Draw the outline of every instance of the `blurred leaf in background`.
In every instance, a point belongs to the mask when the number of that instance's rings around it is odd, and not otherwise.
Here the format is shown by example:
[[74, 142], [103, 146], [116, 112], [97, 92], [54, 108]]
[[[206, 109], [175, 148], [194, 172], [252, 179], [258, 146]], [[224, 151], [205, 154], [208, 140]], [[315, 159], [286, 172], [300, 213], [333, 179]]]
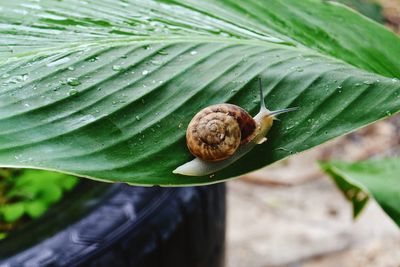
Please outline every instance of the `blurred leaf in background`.
[[344, 194], [347, 199], [352, 202], [354, 215], [356, 217], [362, 210], [370, 197], [375, 198], [378, 203], [383, 209], [393, 220], [396, 224], [400, 226], [400, 157], [390, 158], [375, 160], [371, 160], [354, 163], [349, 163], [337, 161], [325, 162], [321, 163], [322, 169], [331, 176], [339, 188]]
[[38, 170], [14, 170], [11, 172], [6, 169], [2, 169], [1, 174], [3, 174], [0, 180], [0, 231], [11, 230], [14, 224], [25, 216], [32, 218], [38, 218], [48, 209], [51, 204], [58, 202], [66, 191], [71, 191], [78, 182], [78, 178], [76, 177], [60, 173]]

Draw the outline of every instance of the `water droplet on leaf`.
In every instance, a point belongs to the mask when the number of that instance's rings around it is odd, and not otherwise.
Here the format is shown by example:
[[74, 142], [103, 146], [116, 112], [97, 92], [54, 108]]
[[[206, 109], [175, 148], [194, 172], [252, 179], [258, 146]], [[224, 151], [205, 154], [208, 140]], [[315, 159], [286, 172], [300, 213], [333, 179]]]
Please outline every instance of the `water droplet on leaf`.
[[89, 58], [85, 61], [91, 62], [94, 62], [98, 60], [98, 57], [97, 56], [94, 56]]
[[158, 53], [156, 54], [163, 55], [168, 55], [168, 53], [164, 50], [160, 50], [156, 52]]
[[112, 68], [112, 70], [117, 71], [121, 71], [124, 69], [119, 65], [113, 65]]
[[67, 81], [66, 81], [68, 85], [73, 86], [77, 86], [81, 84], [81, 82], [76, 78], [70, 77], [72, 78], [68, 78]]
[[70, 58], [68, 57], [63, 57], [65, 58], [58, 59], [55, 61], [51, 62], [46, 65], [48, 67], [54, 67], [60, 65], [61, 65], [68, 62], [69, 60], [70, 62]]
[[161, 62], [157, 60], [153, 60], [152, 59], [151, 64], [159, 66], [157, 65], [161, 65]]
[[68, 93], [70, 96], [77, 95], [78, 93], [79, 92], [75, 89], [71, 89]]

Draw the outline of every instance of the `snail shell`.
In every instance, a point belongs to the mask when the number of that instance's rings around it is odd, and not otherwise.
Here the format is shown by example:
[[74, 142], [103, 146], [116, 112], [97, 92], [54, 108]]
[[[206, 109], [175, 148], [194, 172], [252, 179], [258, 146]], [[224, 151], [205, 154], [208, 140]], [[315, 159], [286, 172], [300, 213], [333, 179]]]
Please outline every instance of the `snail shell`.
[[196, 114], [189, 124], [186, 134], [186, 140], [188, 148], [193, 155], [205, 161], [220, 161], [232, 156], [240, 145], [247, 143], [251, 140], [255, 132], [257, 125], [254, 119], [243, 109], [235, 105], [229, 104], [220, 104], [211, 106], [205, 108]]

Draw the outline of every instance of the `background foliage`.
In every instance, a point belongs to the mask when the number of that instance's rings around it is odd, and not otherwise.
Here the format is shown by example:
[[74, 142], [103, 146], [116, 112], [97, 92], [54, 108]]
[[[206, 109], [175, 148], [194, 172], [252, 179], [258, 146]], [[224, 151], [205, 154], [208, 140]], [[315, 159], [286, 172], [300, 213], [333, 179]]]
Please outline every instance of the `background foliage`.
[[335, 161], [321, 164], [322, 168], [333, 178], [335, 182], [342, 191], [347, 199], [353, 203], [354, 217], [360, 213], [371, 196], [374, 197], [388, 215], [400, 226], [400, 157], [377, 160], [371, 160], [363, 162], [353, 163], [354, 164]]
[[39, 218], [48, 208], [48, 207], [61, 199], [65, 191], [70, 191], [78, 183], [78, 178], [71, 176], [59, 173], [37, 170], [24, 170], [0, 169], [0, 238], [5, 237], [6, 233], [16, 227], [24, 218]]

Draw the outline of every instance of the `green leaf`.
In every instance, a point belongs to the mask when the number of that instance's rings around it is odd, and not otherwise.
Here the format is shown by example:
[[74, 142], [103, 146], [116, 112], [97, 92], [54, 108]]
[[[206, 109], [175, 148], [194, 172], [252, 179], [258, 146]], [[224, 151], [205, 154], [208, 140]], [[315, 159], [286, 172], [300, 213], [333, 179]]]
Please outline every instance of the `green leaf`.
[[[120, 181], [135, 184], [181, 185], [210, 183], [236, 176], [259, 168], [400, 111], [400, 84], [395, 77], [400, 77], [400, 39], [392, 32], [342, 5], [323, 1], [270, 1], [248, 0], [116, 1], [112, 0], [64, 1], [43, 0], [39, 2], [13, 1], [2, 1], [0, 17], [0, 165], [28, 168], [50, 169], [105, 181]], [[255, 115], [259, 107], [257, 77], [263, 80], [267, 105], [271, 110], [296, 106], [302, 110], [281, 116], [269, 133], [267, 142], [258, 146], [242, 159], [213, 177], [185, 177], [172, 174], [172, 170], [192, 158], [185, 145], [185, 132], [187, 124], [197, 111], [211, 104], [227, 102], [239, 105]]]
[[5, 239], [7, 237], [7, 233], [3, 232], [0, 232], [0, 240]]
[[39, 170], [25, 170], [21, 175], [17, 177], [16, 181], [13, 187], [8, 191], [6, 196], [9, 198], [16, 198], [28, 201], [26, 202], [39, 200], [45, 204], [50, 204], [58, 201], [62, 196], [64, 190], [68, 190], [74, 187], [78, 180], [76, 177], [54, 172], [51, 172]]
[[4, 218], [4, 222], [14, 222], [19, 219], [25, 214], [32, 218], [36, 218], [42, 215], [50, 206], [52, 204], [60, 200], [64, 192], [72, 189], [78, 182], [78, 177], [70, 176], [65, 174], [40, 170], [24, 170], [16, 176], [12, 178], [13, 180], [8, 191], [5, 192], [5, 197], [10, 203], [3, 204], [0, 208], [0, 218]]
[[27, 202], [25, 204], [25, 212], [32, 218], [37, 218], [44, 214], [48, 208], [49, 205], [46, 203], [40, 200], [37, 201], [33, 201]]
[[10, 204], [4, 205], [0, 207], [0, 220], [4, 220], [4, 222], [9, 223], [13, 222], [21, 218], [24, 214], [25, 210], [24, 203], [14, 203]]
[[372, 160], [355, 163], [348, 163], [336, 161], [324, 163], [321, 163], [321, 167], [330, 175], [344, 194], [346, 198], [353, 203], [353, 209], [355, 218], [360, 213], [367, 202], [370, 196], [374, 197], [379, 204], [388, 215], [400, 226], [400, 158], [386, 158], [388, 159]]

